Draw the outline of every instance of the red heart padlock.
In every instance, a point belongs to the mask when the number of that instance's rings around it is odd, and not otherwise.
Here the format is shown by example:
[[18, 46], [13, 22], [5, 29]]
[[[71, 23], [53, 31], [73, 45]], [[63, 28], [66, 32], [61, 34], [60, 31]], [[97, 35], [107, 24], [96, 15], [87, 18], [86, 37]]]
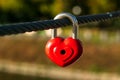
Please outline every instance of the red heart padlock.
[[54, 62], [58, 65], [63, 67], [68, 65], [72, 63], [78, 59], [81, 55], [83, 50], [81, 44], [79, 40], [74, 39], [70, 37], [65, 39], [58, 37], [55, 38], [48, 41], [45, 49], [47, 56]]
[[56, 37], [56, 29], [53, 29], [53, 32], [52, 39], [49, 40], [46, 45], [45, 50], [47, 55], [52, 61], [58, 65], [63, 67], [68, 65], [76, 61], [81, 55], [83, 51], [83, 50], [80, 40], [77, 39], [77, 34], [78, 24], [76, 18], [72, 15], [68, 13], [62, 13], [55, 17], [55, 19], [66, 17], [68, 17], [73, 23], [73, 29], [74, 27], [73, 32], [73, 36], [68, 38], [64, 39], [60, 37]]

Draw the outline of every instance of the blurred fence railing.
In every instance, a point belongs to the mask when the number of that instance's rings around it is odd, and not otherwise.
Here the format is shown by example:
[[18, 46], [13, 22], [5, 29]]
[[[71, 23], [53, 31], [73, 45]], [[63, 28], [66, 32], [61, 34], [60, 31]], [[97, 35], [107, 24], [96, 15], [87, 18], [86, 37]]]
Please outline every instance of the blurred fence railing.
[[[80, 29], [80, 31], [79, 35], [81, 35], [78, 37], [84, 41], [102, 42], [115, 43], [117, 42], [118, 44], [120, 41], [120, 30], [114, 31], [101, 30], [93, 29]], [[39, 34], [35, 32], [28, 32], [23, 35], [31, 37], [33, 36], [34, 37], [42, 37], [42, 38], [46, 37], [50, 37], [51, 35], [51, 31], [50, 30], [46, 30], [44, 33], [44, 31]], [[66, 37], [71, 35], [71, 30], [69, 29], [70, 30], [65, 30], [65, 31], [61, 29], [58, 29], [58, 34], [61, 35], [66, 36]]]
[[50, 66], [48, 67], [35, 64], [22, 63], [18, 63], [7, 61], [0, 61], [0, 71], [10, 73], [15, 73], [24, 75], [35, 76], [46, 77], [56, 79], [66, 79], [71, 80], [69, 79], [78, 80], [120, 80], [120, 76], [118, 74], [112, 73], [97, 73], [89, 72], [85, 72], [78, 70], [72, 70], [64, 68], [50, 67]]

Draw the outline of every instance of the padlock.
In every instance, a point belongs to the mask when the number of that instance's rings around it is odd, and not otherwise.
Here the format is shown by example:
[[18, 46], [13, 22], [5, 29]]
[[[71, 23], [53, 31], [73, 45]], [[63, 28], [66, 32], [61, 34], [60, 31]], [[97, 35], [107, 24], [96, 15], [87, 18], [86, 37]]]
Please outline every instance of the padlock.
[[78, 22], [76, 18], [76, 17], [69, 13], [60, 13], [62, 14], [58, 14], [54, 19], [55, 21], [55, 19], [68, 18], [73, 24], [73, 26], [72, 37], [69, 37], [65, 39], [61, 37], [57, 37], [57, 29], [53, 29], [51, 30], [52, 32], [52, 39], [49, 40], [46, 45], [45, 48], [46, 56], [47, 54], [48, 58], [51, 58], [49, 59], [58, 65], [62, 67], [69, 66], [67, 65], [71, 64], [77, 60], [81, 55], [83, 51], [83, 48], [81, 44], [81, 41], [77, 38], [78, 34], [77, 34], [79, 26], [78, 27]]

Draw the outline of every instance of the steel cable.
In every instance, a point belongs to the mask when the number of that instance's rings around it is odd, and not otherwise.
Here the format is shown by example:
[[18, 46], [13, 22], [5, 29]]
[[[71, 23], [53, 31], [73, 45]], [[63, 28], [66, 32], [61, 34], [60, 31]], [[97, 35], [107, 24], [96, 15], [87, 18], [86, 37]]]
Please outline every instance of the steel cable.
[[[52, 20], [48, 20], [38, 21], [28, 22], [20, 23], [10, 24], [0, 25], [0, 36], [8, 35], [13, 34], [23, 33], [33, 31], [44, 30], [51, 29], [55, 28], [62, 27], [73, 24], [67, 19], [65, 17], [64, 19]], [[102, 14], [90, 15], [78, 16], [76, 17], [78, 21], [79, 24], [82, 24], [94, 22], [100, 22], [115, 18], [120, 18], [120, 11], [115, 11], [117, 12], [109, 12]]]

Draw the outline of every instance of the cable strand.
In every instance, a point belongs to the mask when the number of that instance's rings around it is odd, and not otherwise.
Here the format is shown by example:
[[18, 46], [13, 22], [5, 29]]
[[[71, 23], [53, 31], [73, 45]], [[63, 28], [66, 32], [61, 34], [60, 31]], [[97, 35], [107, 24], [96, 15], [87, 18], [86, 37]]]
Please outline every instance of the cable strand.
[[[67, 19], [65, 17], [64, 19], [52, 20], [36, 21], [30, 22], [18, 23], [12, 24], [0, 25], [0, 36], [8, 35], [13, 34], [23, 33], [33, 31], [43, 30], [52, 29], [60, 27], [62, 27], [73, 24]], [[108, 12], [104, 14], [87, 15], [81, 16], [76, 17], [78, 21], [79, 26], [80, 24], [84, 24], [94, 22], [101, 22], [112, 19], [116, 18], [120, 18], [120, 11], [115, 11], [117, 12]]]

